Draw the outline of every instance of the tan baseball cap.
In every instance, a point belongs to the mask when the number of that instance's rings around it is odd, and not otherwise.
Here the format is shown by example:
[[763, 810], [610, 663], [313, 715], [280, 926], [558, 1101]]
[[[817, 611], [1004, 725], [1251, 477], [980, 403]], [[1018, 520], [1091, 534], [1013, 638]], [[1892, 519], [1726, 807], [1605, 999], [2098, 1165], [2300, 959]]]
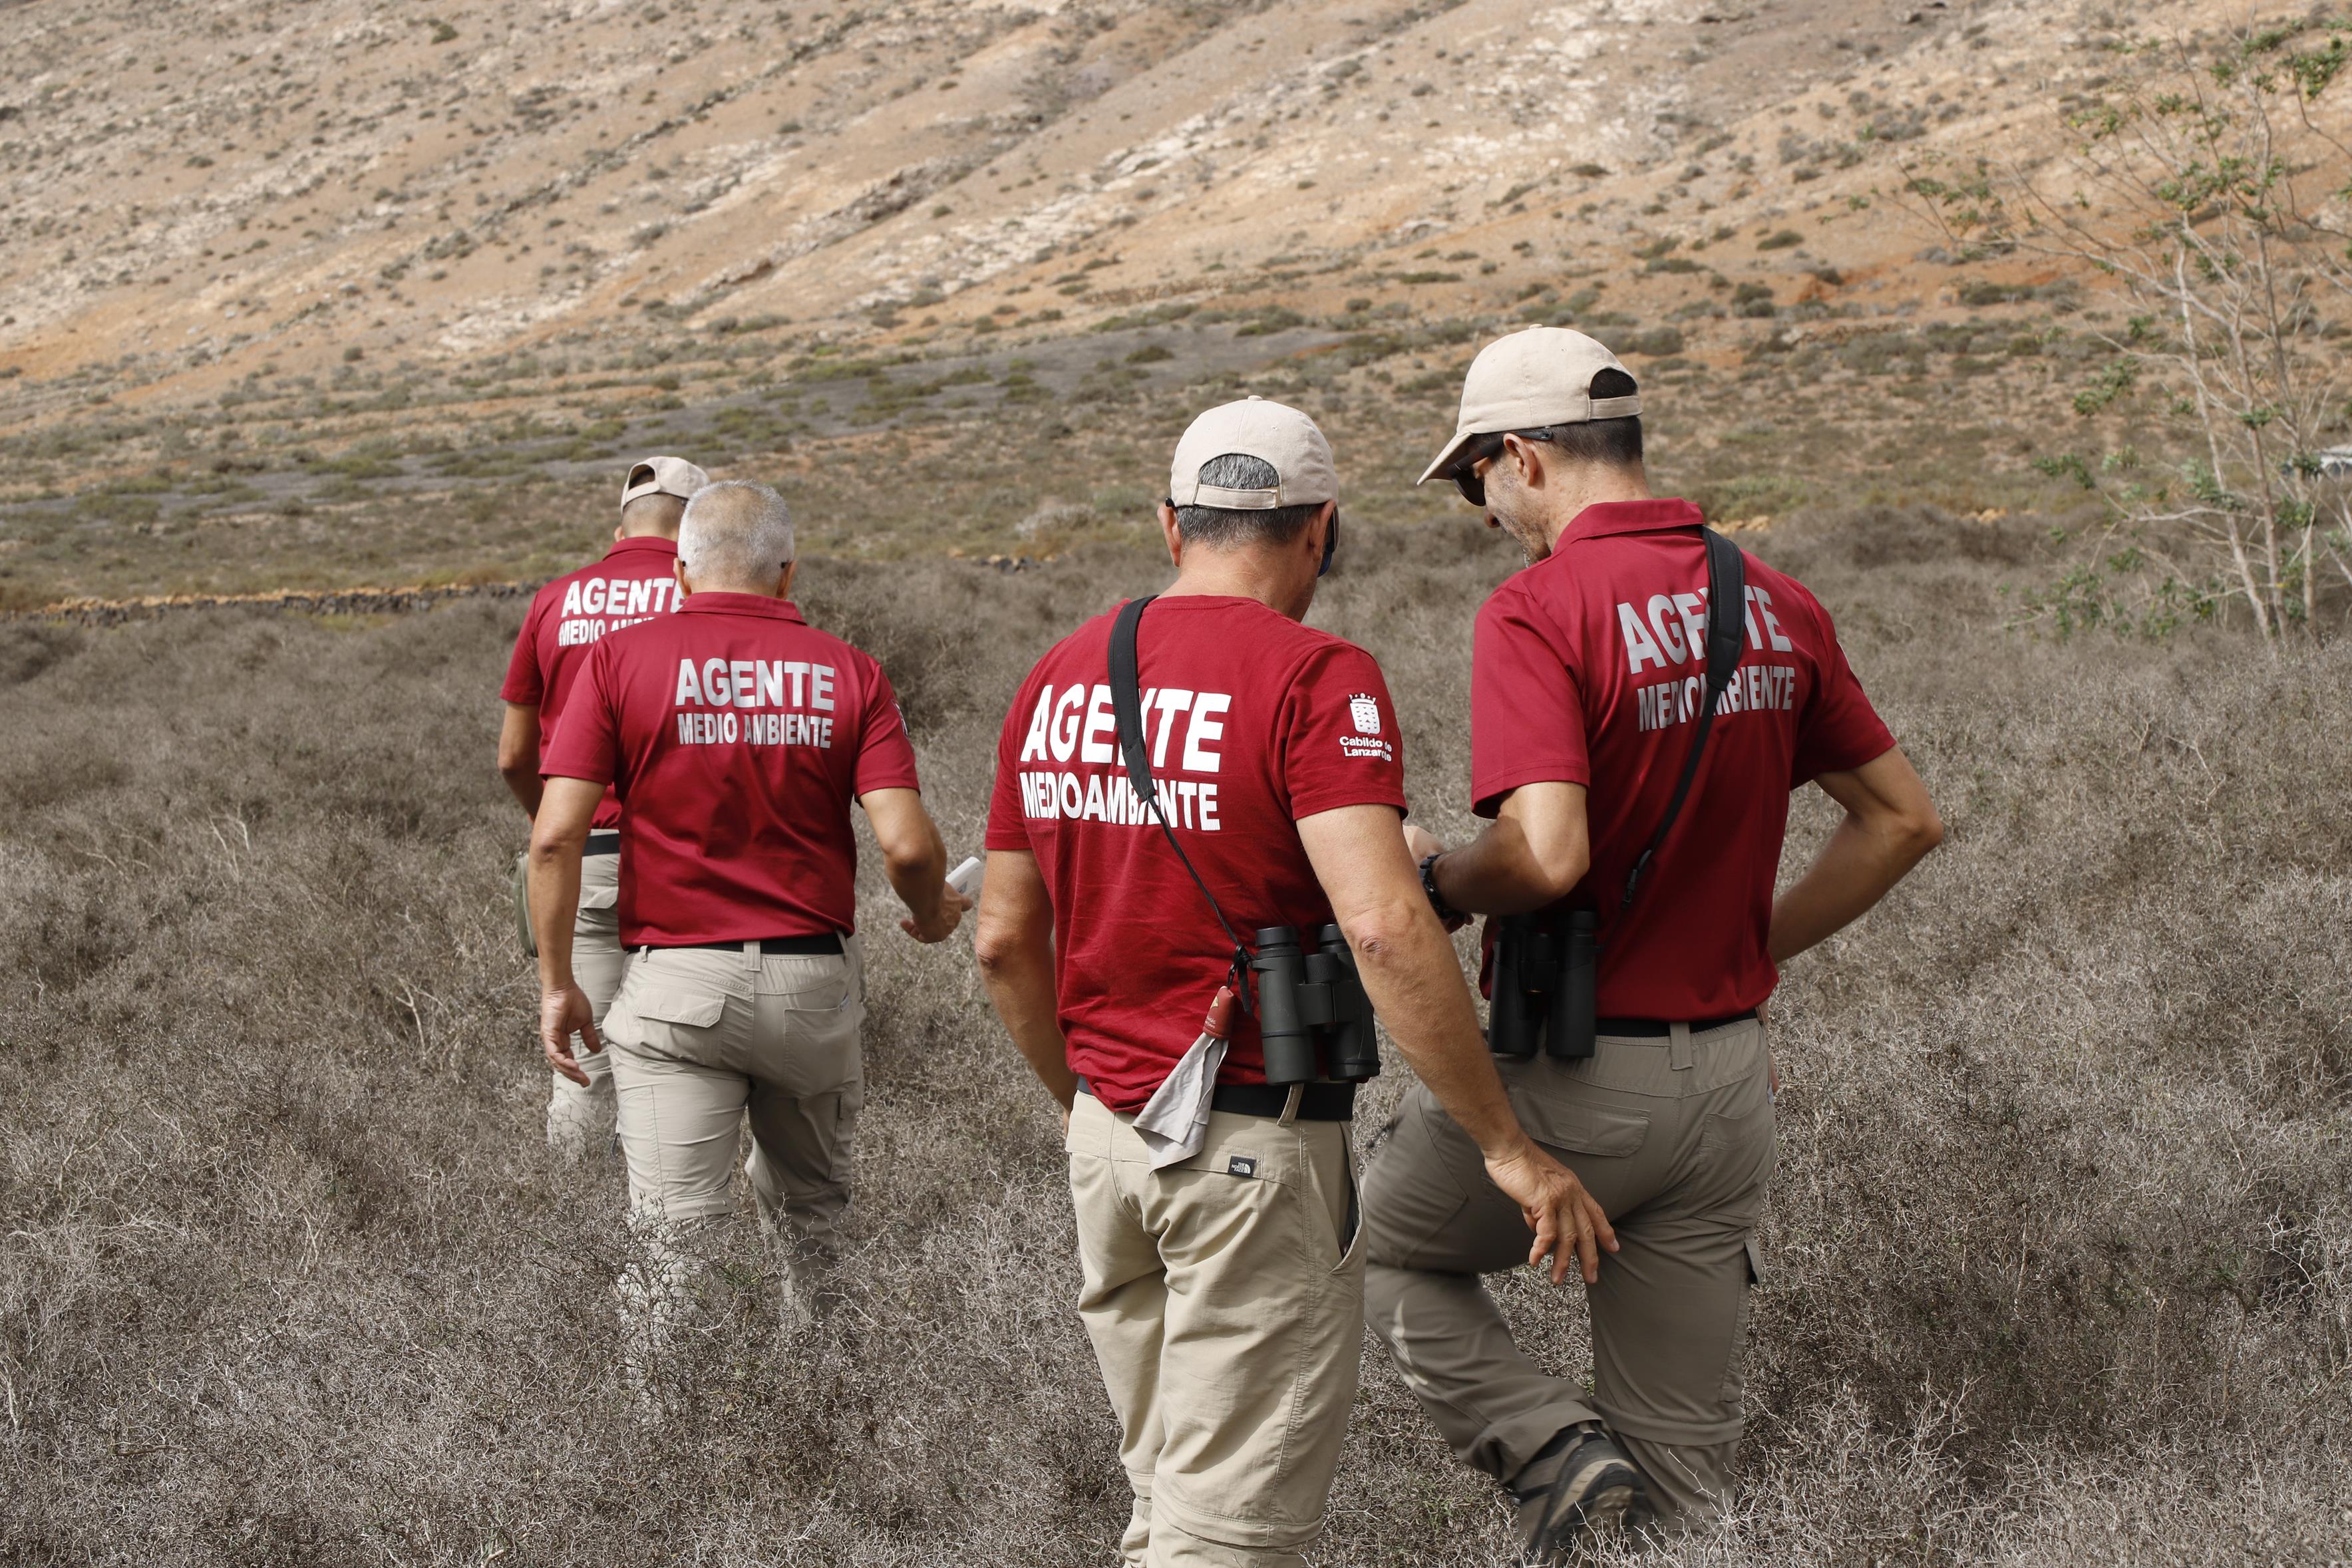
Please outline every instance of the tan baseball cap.
[[666, 494], [688, 500], [711, 482], [705, 469], [677, 456], [656, 455], [640, 460], [628, 470], [622, 502], [623, 507], [646, 495]]
[[[1191, 424], [1178, 444], [1171, 467], [1169, 497], [1176, 507], [1200, 506], [1239, 510], [1265, 510], [1338, 499], [1336, 468], [1328, 443], [1312, 419], [1298, 410], [1255, 396], [1202, 412]], [[1200, 471], [1213, 458], [1234, 453], [1257, 457], [1274, 468], [1279, 483], [1273, 488], [1239, 489], [1201, 483]]]
[[1618, 358], [1599, 340], [1568, 328], [1533, 327], [1495, 340], [1477, 353], [1465, 376], [1455, 434], [1415, 483], [1424, 483], [1446, 470], [1463, 445], [1475, 435], [1635, 415], [1642, 411], [1638, 394], [1594, 399], [1590, 391], [1594, 375], [1604, 370], [1625, 371]]

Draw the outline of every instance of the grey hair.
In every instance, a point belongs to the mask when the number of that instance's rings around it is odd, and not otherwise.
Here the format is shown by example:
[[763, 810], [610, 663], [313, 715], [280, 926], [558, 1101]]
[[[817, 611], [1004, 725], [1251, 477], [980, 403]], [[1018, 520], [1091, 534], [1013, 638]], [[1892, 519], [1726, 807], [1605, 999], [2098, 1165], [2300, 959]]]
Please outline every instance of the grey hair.
[[[1291, 542], [1322, 509], [1322, 502], [1259, 510], [1233, 509], [1194, 505], [1175, 508], [1180, 535], [1185, 541], [1215, 549], [1234, 548], [1261, 542], [1280, 546]], [[1227, 453], [1213, 457], [1201, 467], [1198, 476], [1202, 484], [1237, 489], [1273, 489], [1280, 485], [1280, 476], [1271, 464], [1253, 455]]]
[[794, 533], [789, 507], [773, 488], [744, 481], [723, 481], [701, 488], [688, 503], [678, 531], [678, 559], [684, 569], [706, 585], [738, 584], [771, 588], [777, 574], [794, 559]]

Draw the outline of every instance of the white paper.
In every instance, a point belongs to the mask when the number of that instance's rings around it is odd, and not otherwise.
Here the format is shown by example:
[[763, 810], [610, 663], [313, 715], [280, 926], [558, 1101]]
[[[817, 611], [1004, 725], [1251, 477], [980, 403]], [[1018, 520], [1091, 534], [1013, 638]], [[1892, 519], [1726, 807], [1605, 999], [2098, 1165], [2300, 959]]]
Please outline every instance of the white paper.
[[1151, 1169], [1160, 1170], [1197, 1155], [1205, 1139], [1214, 1088], [1228, 1044], [1226, 1039], [1204, 1032], [1197, 1039], [1138, 1114], [1133, 1125], [1150, 1152]]
[[946, 875], [944, 881], [961, 896], [976, 904], [980, 899], [984, 875], [984, 862], [981, 857], [973, 856], [967, 858]]

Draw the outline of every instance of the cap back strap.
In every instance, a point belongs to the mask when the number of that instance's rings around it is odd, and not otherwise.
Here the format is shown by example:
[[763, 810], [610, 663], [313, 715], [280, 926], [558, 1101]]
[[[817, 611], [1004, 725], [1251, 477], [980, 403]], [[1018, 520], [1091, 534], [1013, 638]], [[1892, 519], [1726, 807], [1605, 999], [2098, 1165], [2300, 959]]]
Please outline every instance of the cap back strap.
[[1239, 489], [1202, 483], [1196, 486], [1192, 504], [1229, 509], [1248, 510], [1276, 509], [1279, 505], [1280, 489]]

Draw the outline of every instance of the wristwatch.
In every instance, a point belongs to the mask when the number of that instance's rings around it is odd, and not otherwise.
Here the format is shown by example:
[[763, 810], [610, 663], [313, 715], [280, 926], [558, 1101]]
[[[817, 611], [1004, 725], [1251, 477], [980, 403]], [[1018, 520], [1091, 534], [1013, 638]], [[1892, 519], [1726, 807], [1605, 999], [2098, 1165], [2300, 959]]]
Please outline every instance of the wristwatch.
[[1451, 930], [1467, 922], [1468, 916], [1450, 904], [1440, 892], [1434, 877], [1434, 865], [1444, 852], [1435, 852], [1423, 858], [1419, 863], [1420, 880], [1430, 904], [1443, 925]]

